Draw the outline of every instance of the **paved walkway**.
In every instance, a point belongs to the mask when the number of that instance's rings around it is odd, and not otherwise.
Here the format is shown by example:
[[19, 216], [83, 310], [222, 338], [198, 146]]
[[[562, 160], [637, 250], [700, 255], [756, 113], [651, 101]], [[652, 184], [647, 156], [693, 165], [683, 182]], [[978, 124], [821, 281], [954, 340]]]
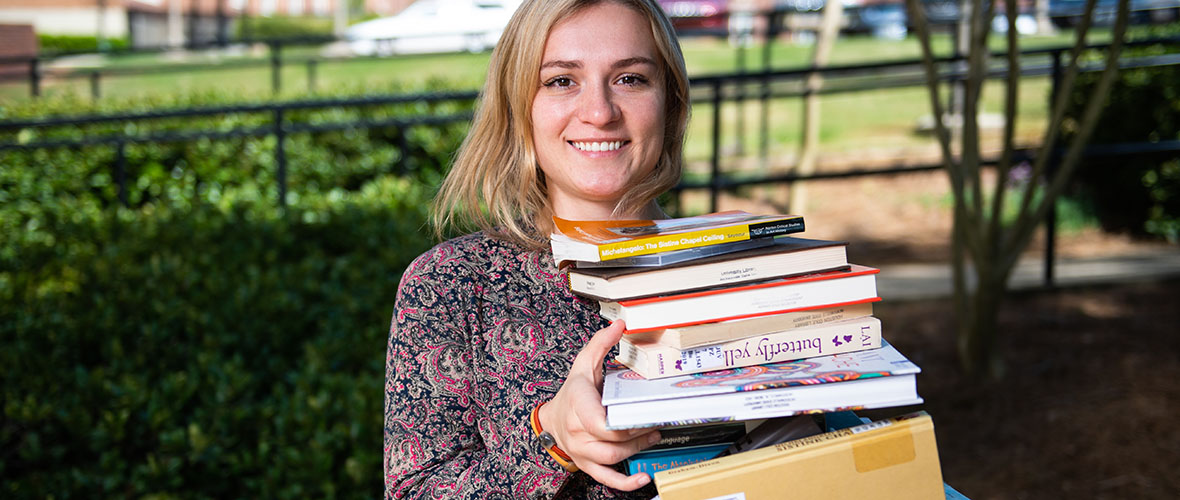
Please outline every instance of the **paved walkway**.
[[[1061, 288], [1180, 279], [1180, 248], [1158, 250], [1130, 255], [1080, 259], [1059, 258], [1054, 265], [1055, 285]], [[947, 297], [951, 295], [952, 285], [949, 264], [903, 264], [882, 266], [877, 282], [879, 295], [886, 301], [907, 300], [920, 300]], [[1014, 271], [1009, 283], [1009, 289], [1032, 289], [1043, 287], [1043, 261], [1040, 257], [1021, 260]]]

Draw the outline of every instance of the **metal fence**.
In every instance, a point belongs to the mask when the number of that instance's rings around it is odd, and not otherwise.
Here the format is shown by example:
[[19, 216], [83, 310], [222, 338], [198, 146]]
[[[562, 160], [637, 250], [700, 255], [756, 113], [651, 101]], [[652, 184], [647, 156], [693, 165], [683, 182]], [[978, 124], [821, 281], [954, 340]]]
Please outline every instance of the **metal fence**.
[[[41, 96], [46, 78], [65, 81], [86, 79], [92, 98], [101, 98], [104, 79], [135, 75], [200, 72], [247, 68], [269, 68], [272, 92], [279, 93], [283, 87], [283, 69], [292, 66], [304, 67], [307, 90], [316, 90], [320, 65], [325, 63], [362, 62], [392, 57], [419, 57], [413, 54], [337, 55], [284, 55], [296, 47], [312, 47], [348, 40], [330, 35], [263, 39], [215, 40], [185, 45], [184, 49], [190, 51], [215, 51], [235, 47], [241, 49], [265, 47], [266, 57], [247, 57], [214, 63], [185, 63], [122, 65], [113, 67], [49, 69], [55, 61], [64, 57], [93, 54], [118, 57], [126, 55], [160, 53], [177, 50], [167, 46], [130, 48], [115, 51], [0, 57], [0, 68], [10, 68], [0, 74], [0, 83], [26, 81], [30, 96]], [[739, 73], [744, 70], [746, 48], [760, 52], [759, 63], [762, 71], [770, 71], [773, 42], [783, 34], [808, 32], [818, 20], [820, 2], [780, 2], [778, 7], [766, 10], [717, 12], [715, 16], [724, 20], [724, 28], [703, 30], [683, 29], [681, 34], [729, 37], [740, 44], [738, 51]], [[902, 23], [893, 27], [904, 34], [906, 20], [901, 3], [886, 3], [845, 10], [845, 30], [866, 33], [878, 31], [878, 23]], [[924, 2], [928, 20], [935, 29], [950, 29], [958, 20], [958, 3], [951, 1]], [[1168, 19], [1176, 20], [1180, 8], [1180, 0], [1146, 0], [1132, 5], [1132, 15], [1149, 22], [1162, 12], [1170, 13]], [[879, 16], [881, 20], [870, 20], [862, 11], [894, 7], [902, 17]], [[1055, 21], [1065, 23], [1078, 16], [1078, 12], [1067, 9], [1051, 13]], [[399, 39], [391, 37], [374, 41], [391, 43]], [[811, 21], [793, 21], [810, 17], [817, 17]], [[1070, 7], [1076, 10], [1081, 4]]]
[[[279, 205], [287, 203], [287, 154], [283, 140], [291, 134], [394, 126], [398, 132], [394, 140], [403, 151], [408, 128], [440, 126], [470, 120], [470, 113], [406, 116], [375, 121], [367, 120], [332, 123], [297, 123], [287, 118], [293, 110], [352, 108], [414, 102], [469, 102], [478, 97], [474, 91], [462, 92], [383, 96], [348, 99], [323, 99], [249, 105], [169, 110], [140, 113], [74, 116], [0, 121], [0, 132], [16, 138], [20, 131], [102, 123], [147, 123], [155, 120], [215, 116], [239, 113], [268, 113], [271, 118], [269, 125], [229, 130], [184, 130], [133, 135], [118, 133], [73, 139], [0, 142], [0, 152], [12, 150], [41, 150], [57, 148], [112, 147], [116, 152], [111, 174], [123, 203], [127, 202], [125, 146], [135, 143], [161, 143], [275, 136], [274, 163]], [[705, 181], [682, 181], [673, 192], [708, 190], [711, 210], [717, 210], [719, 193], [747, 186], [928, 171], [941, 168], [940, 164], [919, 165], [903, 164], [881, 168], [861, 168], [810, 174], [780, 173], [741, 178], [726, 174], [726, 160], [721, 153], [723, 108], [728, 104], [755, 101], [763, 107], [761, 115], [765, 118], [770, 101], [800, 97], [807, 93], [804, 83], [809, 75], [819, 73], [826, 81], [820, 93], [829, 94], [924, 85], [923, 65], [919, 59], [892, 62], [699, 76], [691, 79], [692, 100], [695, 105], [708, 105], [711, 122], [709, 173]], [[1051, 76], [1055, 95], [1069, 47], [1022, 51], [1021, 75], [1028, 76]], [[1093, 146], [1086, 153], [1092, 157], [1180, 157], [1180, 141], [1167, 140], [1159, 142]], [[1122, 58], [1120, 65], [1125, 68], [1180, 65], [1180, 53], [1150, 56]], [[964, 78], [962, 58], [941, 58], [936, 62], [939, 80], [949, 85]], [[1046, 284], [1052, 283], [1055, 224], [1055, 213], [1047, 220]], [[1003, 58], [996, 58], [988, 76], [1000, 79], [1008, 74]], [[1180, 44], [1180, 38], [1136, 42], [1129, 45]], [[758, 130], [763, 148], [768, 142], [769, 126], [764, 119]], [[404, 155], [393, 170], [405, 172]], [[1082, 71], [1098, 70], [1096, 65], [1082, 65]], [[1107, 45], [1091, 45], [1089, 50], [1105, 50]], [[1032, 157], [1031, 150], [1017, 153], [1025, 159]]]

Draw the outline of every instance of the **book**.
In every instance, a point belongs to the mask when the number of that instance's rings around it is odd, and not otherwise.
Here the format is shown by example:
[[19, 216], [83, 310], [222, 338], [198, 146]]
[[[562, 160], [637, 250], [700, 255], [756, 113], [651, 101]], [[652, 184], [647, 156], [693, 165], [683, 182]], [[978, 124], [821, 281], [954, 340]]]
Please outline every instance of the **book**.
[[628, 257], [596, 262], [576, 261], [576, 269], [585, 269], [635, 267], [660, 267], [757, 248], [773, 245], [778, 238], [757, 238], [757, 239], [738, 241], [707, 246]]
[[790, 312], [750, 318], [708, 323], [640, 332], [630, 332], [625, 338], [641, 341], [649, 341], [680, 349], [725, 342], [755, 335], [760, 335], [868, 316], [873, 314], [873, 302], [862, 302], [842, 306], [811, 308]]
[[720, 444], [693, 446], [656, 450], [644, 450], [633, 455], [626, 460], [629, 475], [641, 472], [651, 474], [660, 471], [692, 464], [717, 457], [729, 447], [729, 443]]
[[724, 456], [752, 450], [787, 441], [821, 433], [821, 428], [812, 415], [796, 415], [788, 417], [779, 417], [766, 420], [735, 442], [718, 456]]
[[819, 307], [827, 307], [873, 301], [877, 296], [875, 277], [878, 269], [852, 264], [849, 270], [818, 273], [769, 280], [730, 287], [721, 287], [699, 291], [620, 301], [600, 301], [600, 314], [609, 320], [623, 319], [629, 332], [637, 332], [790, 312]]
[[781, 499], [788, 490], [792, 498], [818, 498], [842, 500], [881, 499], [943, 500], [945, 495], [932, 420], [926, 412], [915, 412], [866, 424], [798, 439], [767, 447], [654, 473], [653, 478], [662, 500], [692, 500], [741, 498], [747, 500]]
[[568, 273], [571, 290], [580, 295], [598, 300], [621, 300], [765, 280], [774, 278], [847, 268], [846, 242], [784, 237], [770, 239], [772, 245], [672, 264], [657, 268], [628, 267], [622, 268], [572, 268]]
[[666, 252], [759, 238], [766, 238], [804, 231], [803, 217], [796, 215], [757, 215], [735, 210], [691, 217], [657, 220], [624, 220], [572, 221], [553, 216], [555, 231], [550, 238], [555, 261], [560, 265], [566, 261], [600, 262], [620, 258]]
[[778, 417], [813, 412], [866, 408], [881, 408], [922, 403], [916, 389], [915, 376], [921, 370], [884, 340], [881, 347], [870, 350], [658, 379], [646, 379], [631, 370], [609, 370], [604, 377], [602, 403], [606, 408], [606, 427], [613, 430]]
[[724, 422], [710, 424], [667, 427], [660, 429], [661, 440], [643, 451], [652, 451], [682, 447], [734, 443], [746, 435], [748, 427], [747, 423], [739, 422]]
[[653, 379], [791, 360], [877, 348], [881, 346], [881, 323], [879, 319], [870, 316], [811, 327], [748, 337], [719, 344], [679, 349], [654, 342], [633, 339], [625, 336], [620, 342], [617, 360], [645, 378]]

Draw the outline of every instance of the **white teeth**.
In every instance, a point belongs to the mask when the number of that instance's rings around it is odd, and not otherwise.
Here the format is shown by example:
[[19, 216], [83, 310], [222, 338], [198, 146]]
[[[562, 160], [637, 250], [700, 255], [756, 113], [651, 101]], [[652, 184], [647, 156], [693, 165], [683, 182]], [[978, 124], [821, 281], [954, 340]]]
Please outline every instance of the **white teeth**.
[[622, 145], [624, 141], [613, 141], [609, 142], [572, 142], [573, 146], [581, 151], [594, 152], [598, 152], [613, 151], [619, 149]]

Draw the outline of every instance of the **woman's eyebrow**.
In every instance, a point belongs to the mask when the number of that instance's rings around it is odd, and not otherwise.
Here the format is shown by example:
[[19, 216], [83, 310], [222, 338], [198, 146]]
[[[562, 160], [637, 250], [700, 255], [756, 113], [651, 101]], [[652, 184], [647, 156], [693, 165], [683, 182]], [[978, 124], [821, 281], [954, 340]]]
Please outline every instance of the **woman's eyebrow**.
[[552, 61], [548, 61], [542, 64], [541, 69], [554, 68], [571, 69], [575, 69], [583, 67], [580, 61], [554, 60]]
[[[611, 65], [611, 69], [618, 69], [638, 65], [646, 65], [657, 66], [651, 58], [640, 56], [618, 60]], [[555, 68], [570, 69], [578, 69], [582, 67], [582, 62], [577, 60], [552, 60], [544, 62], [541, 66], [541, 69]]]
[[638, 65], [645, 65], [656, 66], [655, 62], [651, 59], [647, 57], [638, 56], [619, 60], [612, 64], [612, 69], [618, 69]]

